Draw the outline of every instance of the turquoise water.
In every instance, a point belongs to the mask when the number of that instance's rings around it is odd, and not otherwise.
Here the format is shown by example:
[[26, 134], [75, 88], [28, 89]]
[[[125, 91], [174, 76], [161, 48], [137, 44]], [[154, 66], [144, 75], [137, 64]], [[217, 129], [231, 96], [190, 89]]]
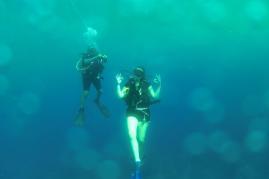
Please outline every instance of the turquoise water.
[[[142, 171], [143, 179], [264, 179], [268, 178], [269, 120], [269, 82], [268, 78], [269, 36], [269, 2], [265, 0], [225, 0], [143, 0], [71, 0], [0, 0], [0, 179], [74, 179], [129, 179], [134, 166], [132, 160], [124, 117], [125, 108], [124, 103], [117, 98], [115, 76], [118, 72], [129, 70], [138, 65], [143, 65], [146, 69], [150, 80], [158, 72], [162, 77], [162, 85], [161, 103], [152, 107], [152, 120], [145, 145], [146, 155]], [[81, 128], [74, 126], [73, 120], [78, 108], [81, 89], [81, 76], [75, 69], [75, 63], [87, 46], [86, 27], [90, 27], [93, 37], [95, 28], [97, 35], [94, 40], [102, 52], [108, 55], [109, 60], [104, 73], [104, 94], [102, 98], [112, 113], [111, 119], [103, 119], [92, 102], [95, 93], [94, 89], [87, 104], [87, 118], [85, 126]]]

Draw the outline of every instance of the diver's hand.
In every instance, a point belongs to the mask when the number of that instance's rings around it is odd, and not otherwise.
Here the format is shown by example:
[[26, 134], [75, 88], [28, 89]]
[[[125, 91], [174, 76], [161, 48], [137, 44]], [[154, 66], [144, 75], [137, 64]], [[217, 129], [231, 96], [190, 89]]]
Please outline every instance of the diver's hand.
[[152, 81], [156, 84], [161, 85], [161, 76], [158, 74], [156, 74], [154, 80]]
[[107, 59], [108, 58], [107, 55], [102, 55], [102, 57], [103, 59]]
[[104, 78], [101, 74], [98, 74], [96, 77], [96, 79], [101, 80], [105, 79]]
[[94, 58], [105, 59], [109, 58], [106, 56], [108, 55], [99, 54]]
[[118, 84], [121, 84], [124, 78], [123, 77], [121, 73], [120, 73], [116, 75], [116, 79]]

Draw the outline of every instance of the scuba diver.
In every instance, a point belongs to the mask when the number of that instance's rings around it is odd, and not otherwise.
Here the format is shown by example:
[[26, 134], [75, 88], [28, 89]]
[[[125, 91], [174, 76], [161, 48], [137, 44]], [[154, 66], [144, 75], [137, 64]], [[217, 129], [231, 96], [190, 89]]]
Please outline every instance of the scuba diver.
[[103, 79], [102, 74], [104, 67], [105, 63], [107, 63], [107, 56], [99, 53], [95, 47], [89, 47], [86, 52], [82, 54], [82, 56], [76, 65], [76, 69], [80, 72], [81, 72], [83, 85], [83, 92], [81, 96], [80, 105], [80, 107], [77, 115], [75, 119], [75, 123], [78, 125], [83, 125], [84, 123], [85, 115], [84, 110], [85, 112], [85, 102], [89, 94], [89, 90], [92, 84], [95, 87], [96, 91], [96, 97], [94, 101], [96, 105], [104, 117], [108, 118], [110, 115], [108, 110], [100, 101], [100, 99], [102, 92], [101, 80]]
[[135, 161], [136, 169], [132, 177], [134, 179], [140, 179], [141, 177], [140, 171], [141, 165], [141, 158], [143, 150], [143, 146], [150, 119], [150, 106], [155, 103], [159, 102], [159, 99], [161, 87], [161, 79], [160, 75], [156, 75], [156, 76], [153, 82], [158, 85], [156, 90], [154, 90], [153, 86], [146, 80], [145, 71], [143, 67], [136, 67], [133, 71], [133, 75], [129, 79], [125, 86], [121, 86], [124, 78], [121, 74], [117, 74], [116, 78], [117, 84], [117, 93], [120, 98], [125, 100], [127, 107], [126, 116], [128, 131], [129, 136], [133, 155]]

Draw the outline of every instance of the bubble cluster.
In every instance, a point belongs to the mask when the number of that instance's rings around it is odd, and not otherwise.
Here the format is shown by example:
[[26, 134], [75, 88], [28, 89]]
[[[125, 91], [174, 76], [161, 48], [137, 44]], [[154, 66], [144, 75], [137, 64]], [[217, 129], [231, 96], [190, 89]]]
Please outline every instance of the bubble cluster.
[[247, 116], [258, 116], [263, 111], [264, 107], [264, 106], [260, 105], [262, 104], [262, 102], [259, 96], [253, 95], [247, 95], [243, 101], [242, 105], [242, 109], [243, 113]]
[[[95, 149], [91, 143], [91, 137], [89, 133], [83, 128], [79, 128], [73, 127], [68, 132], [66, 136], [66, 146], [67, 144], [66, 150], [67, 148], [66, 154], [63, 159], [64, 163], [69, 165], [72, 167], [78, 168], [80, 170], [91, 171], [96, 170], [96, 168], [99, 164], [101, 161], [101, 157], [99, 152], [95, 150]], [[65, 158], [68, 157], [68, 159]]]
[[89, 148], [81, 148], [78, 152], [77, 150], [73, 157], [76, 165], [77, 166], [82, 169], [88, 171], [95, 169], [95, 168], [99, 163], [101, 158], [98, 152], [93, 149]]
[[242, 166], [237, 169], [235, 176], [236, 179], [260, 179], [264, 178], [260, 172], [254, 167], [250, 165], [246, 164]]
[[229, 162], [233, 163], [239, 161], [241, 157], [241, 149], [240, 145], [236, 142], [231, 140], [231, 141], [228, 142], [224, 145], [223, 146], [221, 156], [223, 160]]
[[51, 33], [58, 36], [59, 35], [63, 35], [63, 33], [68, 29], [64, 28], [65, 24], [61, 16], [58, 16], [55, 12], [55, 7], [57, 2], [52, 0], [40, 0], [38, 1], [24, 0], [24, 4], [26, 11], [25, 10], [25, 15], [26, 21], [39, 30], [40, 30], [47, 33]]
[[119, 164], [118, 164], [114, 161], [108, 160], [106, 160], [102, 162], [98, 165], [97, 169], [97, 173], [98, 179], [119, 179], [121, 175], [121, 172]]
[[265, 131], [269, 132], [269, 118], [263, 117], [257, 117], [253, 119], [252, 119], [249, 124], [249, 128], [248, 126], [249, 131]]
[[209, 135], [208, 140], [208, 144], [210, 149], [214, 152], [218, 154], [224, 161], [229, 162], [237, 162], [241, 157], [241, 146], [236, 142], [231, 139], [225, 132], [218, 130]]
[[12, 56], [13, 56], [12, 51], [10, 47], [4, 44], [1, 44], [0, 42], [0, 68], [1, 66], [5, 66], [7, 65], [11, 62]]
[[36, 94], [31, 92], [27, 92], [23, 94], [22, 94], [18, 100], [17, 107], [18, 105], [19, 110], [23, 113], [27, 115], [32, 115], [38, 113], [40, 109], [41, 103], [39, 95]]
[[249, 133], [246, 137], [245, 142], [245, 144], [248, 150], [252, 152], [262, 152], [266, 148], [268, 140], [268, 133], [264, 131], [255, 130], [250, 132]]
[[88, 27], [85, 33], [83, 34], [86, 44], [89, 45], [95, 44], [98, 33], [97, 30], [91, 27]]
[[208, 88], [204, 88], [202, 87], [194, 90], [192, 92], [189, 99], [189, 103], [191, 106], [193, 108], [198, 111], [205, 112], [210, 110], [213, 109], [216, 104], [216, 102], [212, 92]]
[[251, 20], [259, 22], [259, 21], [263, 21], [268, 14], [268, 6], [266, 6], [265, 2], [261, 0], [252, 0], [250, 1], [246, 4], [245, 11], [247, 15]]
[[217, 131], [216, 131], [212, 133], [208, 136], [208, 140], [209, 148], [213, 151], [219, 154], [221, 154], [223, 152], [223, 148], [225, 148], [225, 146], [228, 142], [229, 144], [230, 139], [228, 135], [224, 132], [220, 130], [219, 130]]
[[[27, 0], [23, 0], [23, 2], [25, 6], [28, 10], [28, 13], [31, 15], [28, 17], [33, 18], [35, 18], [36, 21], [34, 22], [38, 23], [38, 20], [40, 20], [45, 17], [51, 15], [55, 7], [55, 1], [51, 0], [43, 0], [35, 1]], [[37, 17], [34, 17], [35, 16]]]
[[108, 143], [104, 149], [103, 153], [111, 158], [119, 158], [123, 157], [124, 153], [121, 151], [123, 150], [122, 145], [119, 145], [119, 142], [115, 140], [113, 140], [109, 143]]
[[140, 0], [120, 0], [120, 2], [119, 9], [121, 14], [127, 16], [131, 14], [132, 13], [146, 15], [150, 13], [151, 13], [154, 8], [156, 4], [156, 0], [146, 0], [148, 1]]
[[220, 104], [215, 105], [211, 110], [210, 110], [206, 112], [205, 112], [204, 116], [206, 121], [208, 121], [210, 123], [214, 124], [219, 123], [223, 121], [225, 116], [225, 111], [224, 107]]
[[215, 23], [223, 20], [226, 16], [226, 9], [223, 2], [215, 0], [208, 0], [210, 1], [203, 2], [202, 7], [203, 5], [203, 10], [205, 15], [210, 22]]
[[206, 151], [207, 147], [207, 140], [205, 135], [201, 133], [193, 133], [186, 137], [186, 138], [184, 142], [184, 147], [187, 151], [189, 153], [193, 155], [198, 155], [202, 154]]
[[70, 129], [67, 135], [67, 146], [69, 150], [74, 151], [80, 151], [82, 147], [83, 148], [88, 148], [91, 141], [90, 135], [89, 134], [85, 129], [81, 128], [75, 128], [75, 127]]
[[2, 96], [6, 95], [7, 91], [8, 92], [10, 85], [10, 83], [7, 77], [3, 75], [0, 74], [0, 96]]

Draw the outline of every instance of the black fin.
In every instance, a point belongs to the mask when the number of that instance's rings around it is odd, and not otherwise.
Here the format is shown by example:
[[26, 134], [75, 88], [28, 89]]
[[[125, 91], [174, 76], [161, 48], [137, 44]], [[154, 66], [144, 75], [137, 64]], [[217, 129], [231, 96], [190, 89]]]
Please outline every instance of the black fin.
[[78, 126], [83, 126], [85, 121], [85, 115], [84, 110], [82, 110], [80, 109], [76, 115], [75, 119], [74, 120], [75, 124]]
[[111, 115], [109, 110], [103, 103], [102, 105], [99, 101], [99, 103], [96, 103], [97, 107], [101, 113], [105, 118], [110, 118]]

